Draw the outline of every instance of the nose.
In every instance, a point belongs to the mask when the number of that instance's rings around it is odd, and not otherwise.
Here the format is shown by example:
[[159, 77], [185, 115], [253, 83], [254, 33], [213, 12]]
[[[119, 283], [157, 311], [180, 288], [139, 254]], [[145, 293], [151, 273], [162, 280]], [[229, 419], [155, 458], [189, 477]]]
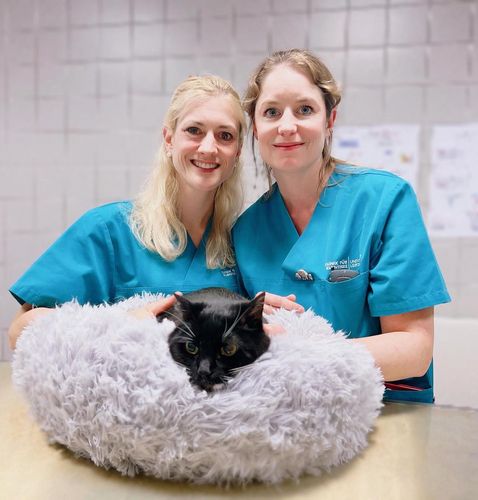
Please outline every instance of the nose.
[[198, 371], [198, 375], [201, 376], [205, 376], [210, 374], [210, 360], [208, 359], [202, 359], [199, 364]]
[[292, 135], [297, 132], [297, 126], [295, 118], [293, 114], [290, 110], [285, 110], [279, 121], [278, 126], [278, 133], [283, 136]]
[[205, 154], [213, 154], [217, 153], [217, 145], [215, 137], [213, 132], [208, 132], [203, 138], [200, 143], [198, 148], [198, 152]]

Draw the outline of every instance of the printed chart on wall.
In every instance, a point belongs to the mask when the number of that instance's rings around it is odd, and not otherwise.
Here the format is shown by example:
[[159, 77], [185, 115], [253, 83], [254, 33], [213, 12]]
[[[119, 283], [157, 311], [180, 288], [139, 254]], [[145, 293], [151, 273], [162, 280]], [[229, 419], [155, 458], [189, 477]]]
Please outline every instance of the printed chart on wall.
[[478, 155], [478, 123], [471, 124], [440, 126], [435, 126], [432, 131], [431, 150], [432, 169], [430, 179], [430, 208], [428, 222], [431, 235], [449, 237], [478, 236], [478, 170], [476, 166]]
[[419, 137], [420, 129], [418, 125], [381, 125], [374, 126], [338, 127], [334, 129], [333, 148], [333, 156], [360, 166], [387, 170], [395, 173], [410, 182], [415, 189], [417, 189], [419, 157]]

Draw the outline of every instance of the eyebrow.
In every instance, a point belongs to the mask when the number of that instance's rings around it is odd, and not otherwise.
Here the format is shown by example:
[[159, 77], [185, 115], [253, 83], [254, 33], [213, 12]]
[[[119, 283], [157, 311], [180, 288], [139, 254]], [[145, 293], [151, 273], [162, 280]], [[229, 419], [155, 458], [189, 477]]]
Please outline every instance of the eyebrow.
[[[190, 126], [193, 125], [202, 127], [205, 126], [205, 123], [198, 121], [193, 120], [189, 122], [187, 121], [185, 122], [185, 126], [186, 124]], [[221, 129], [226, 129], [230, 130], [231, 129], [235, 131], [239, 130], [238, 129], [238, 127], [234, 125], [220, 125], [216, 128]]]
[[[301, 103], [314, 102], [320, 104], [320, 103], [316, 98], [312, 97], [302, 97], [298, 99], [294, 102]], [[272, 105], [279, 105], [281, 102], [281, 100], [270, 99], [263, 102], [260, 107], [264, 106], [265, 105], [269, 106]]]

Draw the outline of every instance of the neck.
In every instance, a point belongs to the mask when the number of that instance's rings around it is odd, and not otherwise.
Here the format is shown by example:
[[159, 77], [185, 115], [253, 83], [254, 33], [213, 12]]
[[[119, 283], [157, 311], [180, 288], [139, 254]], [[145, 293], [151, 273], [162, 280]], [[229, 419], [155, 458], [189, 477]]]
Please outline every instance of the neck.
[[179, 197], [179, 216], [194, 244], [198, 246], [201, 240], [210, 218], [213, 212], [214, 204], [214, 192], [187, 192], [187, 190], [180, 190]]
[[277, 183], [286, 207], [295, 227], [300, 235], [304, 230], [311, 218], [324, 187], [318, 185], [319, 183], [316, 173], [314, 171], [314, 179], [297, 172], [297, 176], [293, 173], [281, 173], [276, 176]]

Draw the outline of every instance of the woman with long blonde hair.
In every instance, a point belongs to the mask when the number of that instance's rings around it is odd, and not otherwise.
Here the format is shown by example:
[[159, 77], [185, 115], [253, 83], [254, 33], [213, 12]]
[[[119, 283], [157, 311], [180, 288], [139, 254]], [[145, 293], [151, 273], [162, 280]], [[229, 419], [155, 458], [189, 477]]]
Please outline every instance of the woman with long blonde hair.
[[[218, 76], [198, 76], [188, 78], [178, 86], [173, 95], [164, 121], [162, 142], [153, 171], [143, 190], [134, 202], [111, 203], [88, 211], [63, 234], [24, 274], [9, 290], [22, 306], [9, 330], [9, 341], [13, 349], [24, 327], [37, 316], [47, 313], [55, 306], [74, 299], [81, 303], [113, 303], [143, 291], [170, 294], [176, 291], [187, 292], [204, 287], [218, 286], [240, 291], [235, 269], [235, 261], [230, 239], [230, 230], [242, 206], [240, 154], [244, 136], [245, 120], [239, 96], [228, 82]], [[145, 311], [156, 314], [173, 303], [173, 296]]]

